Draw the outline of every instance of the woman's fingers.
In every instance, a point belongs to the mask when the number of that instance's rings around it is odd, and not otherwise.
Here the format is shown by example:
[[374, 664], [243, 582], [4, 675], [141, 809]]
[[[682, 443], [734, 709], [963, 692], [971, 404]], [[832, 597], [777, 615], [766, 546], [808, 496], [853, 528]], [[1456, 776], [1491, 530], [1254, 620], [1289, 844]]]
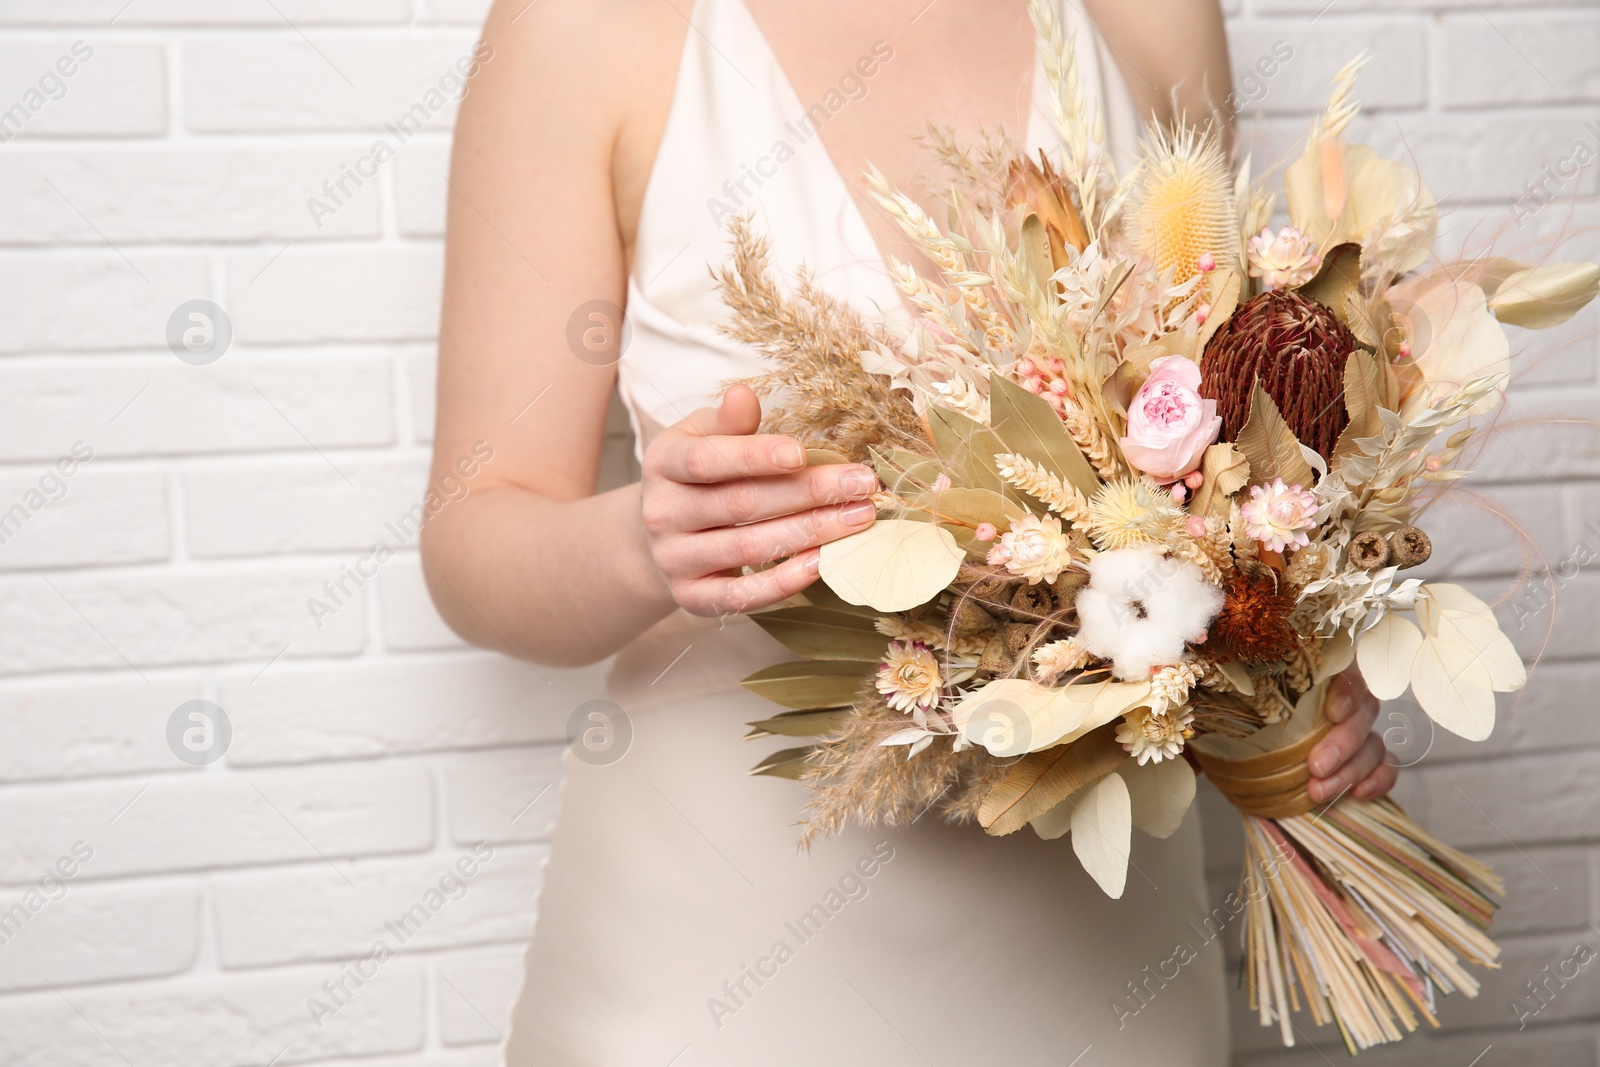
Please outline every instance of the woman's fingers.
[[655, 442], [647, 457], [647, 474], [676, 482], [694, 484], [712, 484], [731, 480], [784, 474], [804, 469], [806, 462], [805, 450], [798, 441], [782, 435], [716, 436], [698, 436], [686, 432], [665, 434]]
[[1369, 800], [1387, 794], [1395, 785], [1398, 779], [1399, 768], [1393, 763], [1384, 758], [1378, 766], [1352, 789], [1352, 795], [1358, 799]]
[[676, 491], [685, 494], [678, 516], [690, 522], [688, 529], [708, 530], [803, 513], [813, 509], [865, 499], [878, 490], [880, 482], [871, 467], [851, 464], [814, 466], [793, 474], [762, 478], [738, 479], [713, 486], [684, 486]]
[[1331, 801], [1365, 780], [1384, 764], [1383, 759], [1386, 750], [1380, 736], [1369, 732], [1355, 749], [1349, 759], [1344, 761], [1331, 775], [1312, 779], [1307, 787], [1311, 800], [1319, 803]]
[[864, 529], [874, 521], [877, 508], [869, 499], [839, 505], [817, 508], [801, 513], [740, 526], [718, 528], [656, 541], [657, 562], [667, 574], [702, 576], [742, 567], [756, 567]]
[[680, 605], [694, 615], [715, 616], [761, 610], [800, 592], [817, 581], [820, 551], [812, 547], [770, 568], [748, 574], [702, 578], [685, 583], [675, 594]]

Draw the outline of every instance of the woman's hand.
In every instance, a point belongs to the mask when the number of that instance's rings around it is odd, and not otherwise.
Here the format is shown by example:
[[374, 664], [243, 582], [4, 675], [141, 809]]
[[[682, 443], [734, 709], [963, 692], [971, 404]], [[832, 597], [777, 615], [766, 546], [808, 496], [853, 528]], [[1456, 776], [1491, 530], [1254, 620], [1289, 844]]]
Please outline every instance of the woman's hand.
[[1397, 781], [1398, 769], [1385, 759], [1386, 748], [1381, 737], [1371, 729], [1381, 704], [1368, 690], [1357, 668], [1353, 665], [1333, 679], [1324, 714], [1335, 725], [1309, 755], [1308, 762], [1312, 775], [1308, 788], [1310, 798], [1317, 803], [1328, 802], [1347, 792], [1356, 799], [1369, 800], [1387, 793]]
[[[868, 499], [880, 485], [870, 467], [848, 464], [807, 467], [805, 449], [792, 437], [757, 434], [761, 403], [748, 387], [734, 386], [716, 408], [702, 408], [660, 434], [644, 452], [639, 506], [652, 557], [677, 604], [693, 614], [709, 616], [758, 610], [803, 590], [816, 579], [819, 557], [817, 546], [868, 527], [875, 518], [875, 505]], [[741, 571], [781, 560], [777, 565], [744, 576]]]

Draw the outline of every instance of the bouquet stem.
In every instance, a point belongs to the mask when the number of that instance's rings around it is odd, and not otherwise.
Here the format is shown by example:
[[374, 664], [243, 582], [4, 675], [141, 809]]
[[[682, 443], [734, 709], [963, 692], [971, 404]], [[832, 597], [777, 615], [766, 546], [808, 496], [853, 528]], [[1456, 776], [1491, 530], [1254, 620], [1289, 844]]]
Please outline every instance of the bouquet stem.
[[1305, 737], [1278, 750], [1229, 760], [1193, 747], [1201, 767], [1243, 815], [1245, 857], [1240, 890], [1245, 899], [1243, 978], [1263, 1026], [1278, 1025], [1285, 1046], [1297, 1043], [1292, 1013], [1307, 1009], [1316, 1025], [1335, 1022], [1350, 1053], [1401, 1039], [1423, 1022], [1438, 1027], [1436, 994], [1456, 992], [1475, 997], [1480, 985], [1462, 961], [1493, 969], [1500, 951], [1487, 934], [1503, 884], [1490, 868], [1430, 836], [1391, 799], [1365, 801], [1344, 797], [1318, 810], [1306, 793], [1306, 755], [1329, 729], [1324, 719]]

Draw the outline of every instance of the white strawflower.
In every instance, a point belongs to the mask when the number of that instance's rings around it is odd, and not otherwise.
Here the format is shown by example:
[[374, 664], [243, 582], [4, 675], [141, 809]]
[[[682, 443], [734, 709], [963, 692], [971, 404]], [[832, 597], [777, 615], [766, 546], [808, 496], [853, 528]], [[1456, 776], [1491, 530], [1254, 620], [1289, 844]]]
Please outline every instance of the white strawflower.
[[925, 712], [938, 702], [943, 684], [937, 659], [922, 641], [905, 642], [891, 641], [877, 674], [876, 687], [892, 709], [913, 714], [921, 723]]
[[1075, 601], [1081, 626], [1075, 640], [1089, 653], [1112, 661], [1115, 676], [1124, 680], [1147, 680], [1156, 668], [1178, 663], [1185, 656], [1187, 642], [1200, 642], [1223, 603], [1223, 590], [1207, 582], [1202, 571], [1196, 565], [1167, 555], [1159, 546], [1137, 546], [1101, 552], [1088, 565], [1090, 583], [1079, 592]]
[[1158, 714], [1147, 708], [1137, 708], [1127, 714], [1117, 730], [1116, 740], [1142, 765], [1180, 756], [1186, 738], [1192, 734], [1193, 713], [1186, 708]]
[[1054, 582], [1072, 563], [1069, 542], [1062, 528], [1060, 519], [1053, 515], [1041, 517], [1028, 514], [1010, 522], [1008, 531], [988, 550], [987, 562], [992, 565], [1004, 565], [1009, 572], [1025, 579], [1031, 584]]
[[1260, 277], [1268, 289], [1279, 290], [1302, 285], [1314, 277], [1321, 264], [1321, 258], [1313, 249], [1310, 237], [1291, 226], [1283, 226], [1275, 236], [1268, 227], [1248, 240], [1247, 253], [1250, 275]]

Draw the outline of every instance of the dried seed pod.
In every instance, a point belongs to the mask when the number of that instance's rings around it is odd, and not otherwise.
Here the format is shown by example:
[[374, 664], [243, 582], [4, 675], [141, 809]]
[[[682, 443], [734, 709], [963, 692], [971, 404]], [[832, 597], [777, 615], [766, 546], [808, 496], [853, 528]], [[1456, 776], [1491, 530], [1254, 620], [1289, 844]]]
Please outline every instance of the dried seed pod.
[[1009, 602], [1011, 593], [1011, 583], [999, 577], [984, 577], [973, 582], [964, 590], [956, 589], [958, 595], [987, 609], [993, 614], [1000, 614], [1000, 610]]
[[1431, 541], [1427, 535], [1417, 527], [1407, 525], [1393, 532], [1388, 539], [1391, 561], [1403, 568], [1419, 565], [1427, 561], [1431, 555]]
[[1367, 531], [1354, 535], [1349, 546], [1349, 560], [1352, 565], [1363, 570], [1375, 570], [1386, 565], [1390, 558], [1390, 545], [1383, 535], [1373, 531]]
[[995, 618], [974, 599], [969, 597], [961, 597], [956, 602], [952, 610], [950, 626], [952, 634], [959, 637], [969, 637], [995, 630], [998, 624]]
[[1007, 626], [1004, 633], [1005, 645], [1008, 653], [1014, 661], [1020, 658], [1032, 639], [1035, 627], [1025, 624], [1013, 624]]
[[1042, 584], [1036, 585], [1023, 584], [1017, 587], [1010, 600], [1009, 618], [1016, 623], [1037, 623], [1056, 611], [1056, 600], [1049, 587]]
[[1004, 677], [1010, 674], [1015, 663], [1015, 657], [1008, 652], [1006, 636], [1003, 632], [997, 634], [988, 642], [981, 655], [977, 670], [981, 673], [996, 677]]
[[1088, 572], [1074, 568], [1062, 572], [1051, 586], [1051, 590], [1057, 601], [1058, 609], [1068, 608], [1074, 605], [1078, 592], [1090, 582]]

